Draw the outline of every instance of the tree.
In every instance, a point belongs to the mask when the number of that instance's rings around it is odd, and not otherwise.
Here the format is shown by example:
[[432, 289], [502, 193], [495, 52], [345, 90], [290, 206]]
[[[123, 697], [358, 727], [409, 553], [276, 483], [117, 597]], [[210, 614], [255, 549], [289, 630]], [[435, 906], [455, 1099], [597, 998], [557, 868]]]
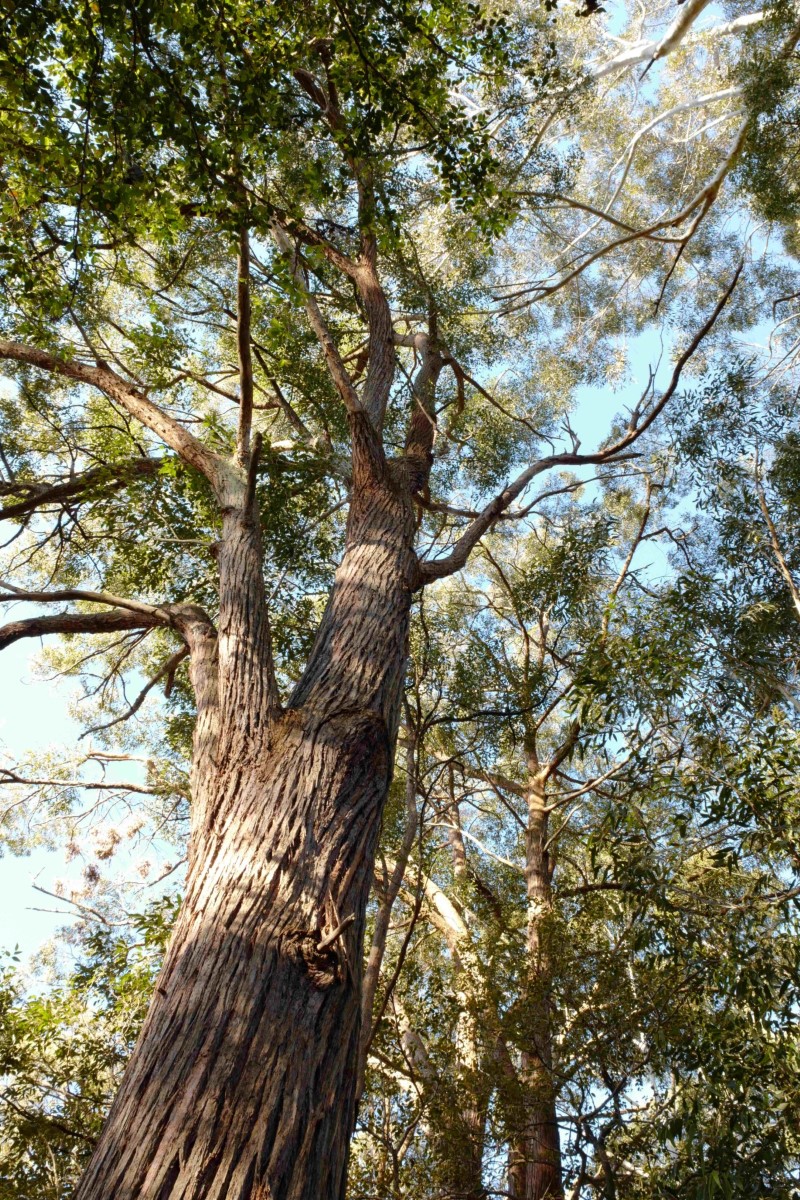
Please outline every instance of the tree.
[[[664, 524], [663, 488], [637, 496], [625, 479], [609, 482], [605, 502], [551, 506], [537, 517], [530, 539], [492, 537], [465, 583], [426, 603], [416, 660], [425, 756], [417, 771], [423, 833], [408, 862], [383, 989], [383, 1007], [391, 1016], [375, 1042], [352, 1195], [482, 1196], [487, 1194], [628, 1196], [793, 1194], [797, 1147], [792, 1132], [797, 1095], [789, 1079], [797, 1049], [796, 858], [792, 844], [797, 808], [792, 765], [797, 753], [796, 730], [784, 711], [759, 703], [784, 632], [764, 623], [733, 690], [725, 634], [700, 611], [696, 592], [647, 566], [648, 531], [691, 552], [695, 539]], [[570, 749], [539, 787], [531, 787], [531, 748], [537, 748], [537, 774], [568, 740]], [[374, 1167], [387, 1153], [395, 1159], [393, 1189]]]
[[0, 1195], [7, 1200], [33, 1194], [51, 1200], [68, 1195], [80, 1170], [88, 1160], [106, 1115], [109, 1098], [117, 1087], [144, 1018], [174, 916], [173, 902], [157, 904], [132, 919], [130, 935], [99, 924], [83, 939], [79, 964], [58, 986], [33, 994], [13, 962], [4, 968], [0, 1006], [0, 1058], [3, 1075], [0, 1103], [4, 1115], [0, 1154]]
[[[672, 213], [633, 225], [569, 194], [579, 155], [535, 139], [559, 112], [573, 113], [584, 74], [561, 63], [547, 13], [517, 8], [504, 17], [460, 0], [440, 0], [420, 13], [415, 5], [148, 5], [17, 3], [7, 24], [2, 60], [4, 358], [19, 383], [3, 428], [5, 515], [20, 528], [8, 598], [72, 608], [13, 621], [3, 628], [0, 645], [44, 634], [163, 635], [168, 656], [154, 674], [170, 679], [186, 655], [195, 701], [187, 891], [146, 1021], [77, 1197], [342, 1196], [354, 1113], [361, 1005], [361, 947], [379, 827], [394, 764], [413, 595], [463, 568], [482, 536], [540, 501], [527, 489], [547, 471], [624, 461], [676, 392], [684, 368], [713, 329], [743, 269], [727, 257], [724, 286], [703, 295], [664, 392], [650, 391], [596, 451], [584, 453], [569, 431], [555, 446], [565, 402], [532, 394], [537, 371], [558, 346], [551, 332], [530, 347], [509, 405], [482, 382], [537, 324], [514, 314], [552, 296], [554, 322], [571, 314], [558, 308], [561, 291], [627, 243], [678, 247], [664, 288], [745, 148], [758, 107], [744, 111], [739, 131], [704, 184]], [[342, 550], [317, 627], [279, 644], [270, 621], [280, 547], [304, 578], [313, 573], [307, 545], [286, 549], [286, 477], [306, 515], [311, 487], [322, 497], [321, 532]], [[554, 204], [622, 229], [551, 283], [509, 286], [504, 256]], [[753, 39], [753, 73], [790, 59], [800, 31], [782, 11]], [[194, 552], [131, 555], [130, 525], [170, 536], [176, 516]], [[703, 4], [688, 4], [649, 61], [680, 48]], [[432, 478], [435, 434], [455, 448], [472, 438], [480, 454], [462, 453]], [[692, 181], [720, 147], [714, 143], [693, 162]], [[490, 320], [475, 320], [495, 293]], [[614, 283], [600, 271], [597, 296]], [[346, 528], [335, 524], [346, 495]], [[661, 261], [643, 265], [652, 282]]]

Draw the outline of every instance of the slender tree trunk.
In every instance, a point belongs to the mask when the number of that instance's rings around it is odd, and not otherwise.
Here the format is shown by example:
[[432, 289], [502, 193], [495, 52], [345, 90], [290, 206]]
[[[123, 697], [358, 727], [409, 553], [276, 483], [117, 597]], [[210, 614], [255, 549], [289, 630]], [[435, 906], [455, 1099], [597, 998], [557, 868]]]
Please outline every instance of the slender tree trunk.
[[[412, 1027], [403, 1013], [404, 1026], [400, 1039], [407, 1062], [413, 1066], [418, 1082], [426, 1093], [426, 1102], [433, 1119], [429, 1127], [432, 1146], [431, 1178], [434, 1183], [436, 1196], [444, 1200], [485, 1200], [487, 1194], [483, 1184], [483, 1160], [489, 1097], [488, 1076], [483, 1072], [476, 1039], [465, 1046], [463, 1021], [459, 1029], [459, 1057], [458, 1078], [453, 1089], [452, 1081], [443, 1079], [438, 1075], [420, 1035]], [[461, 1061], [466, 1052], [469, 1062]]]
[[[460, 909], [431, 879], [423, 877], [422, 883], [432, 907], [432, 921], [443, 933], [450, 951], [458, 1008], [455, 1049], [455, 1071], [449, 1076], [441, 1076], [429, 1058], [423, 1042], [407, 1021], [402, 1039], [408, 1061], [416, 1066], [433, 1119], [431, 1127], [435, 1161], [433, 1173], [437, 1183], [437, 1194], [444, 1200], [484, 1200], [486, 1193], [483, 1183], [483, 1158], [491, 1085], [487, 1059], [493, 1039], [487, 1033], [497, 1022], [487, 1013], [486, 998], [481, 993], [481, 973], [479, 960], [472, 946], [468, 928]], [[454, 855], [455, 875], [464, 875], [467, 859]]]
[[560, 1142], [556, 1111], [553, 1072], [551, 995], [552, 957], [550, 922], [552, 911], [551, 871], [547, 849], [548, 819], [544, 782], [535, 764], [528, 796], [528, 824], [526, 840], [526, 884], [528, 903], [528, 925], [527, 936], [528, 970], [526, 1012], [529, 1033], [527, 1044], [522, 1051], [519, 1075], [522, 1099], [520, 1116], [522, 1128], [510, 1147], [508, 1181], [509, 1194], [520, 1200], [563, 1200]]
[[[360, 1102], [365, 1086], [368, 1057], [373, 1031], [373, 1024], [376, 1020], [375, 1003], [381, 968], [384, 957], [393, 907], [399, 893], [418, 828], [418, 819], [416, 801], [416, 759], [417, 737], [410, 725], [406, 731], [406, 784], [405, 788], [406, 812], [404, 835], [397, 858], [380, 888], [372, 940], [364, 972], [362, 992], [362, 1020], [357, 1071], [356, 1105]], [[383, 1005], [385, 1009], [386, 1000], [384, 996]]]
[[390, 778], [404, 675], [410, 600], [419, 573], [413, 548], [414, 522], [407, 468], [386, 463], [363, 415], [353, 414], [354, 476], [345, 552], [307, 669], [285, 711], [278, 708], [269, 668], [269, 643], [256, 523], [244, 510], [226, 513], [219, 555], [221, 604], [217, 676], [214, 681], [214, 648], [207, 637], [193, 665], [198, 704], [193, 785], [195, 808], [186, 895], [150, 1010], [92, 1161], [77, 1190], [77, 1200], [334, 1200], [343, 1197], [355, 1098], [364, 921], [380, 819]]
[[[449, 1175], [445, 1195], [466, 1200], [481, 1200], [486, 1194], [483, 1184], [483, 1157], [490, 1090], [485, 1060], [487, 1050], [485, 1032], [482, 1038], [479, 1014], [484, 1005], [483, 998], [471, 997], [467, 989], [478, 984], [474, 963], [472, 972], [460, 972], [458, 998], [461, 1008], [458, 1025], [457, 1050], [460, 1102], [450, 1119]], [[448, 788], [450, 800], [448, 819], [451, 825], [447, 832], [451, 851], [454, 879], [463, 880], [467, 873], [467, 858], [461, 827], [460, 807], [455, 792], [453, 764], [448, 766]]]

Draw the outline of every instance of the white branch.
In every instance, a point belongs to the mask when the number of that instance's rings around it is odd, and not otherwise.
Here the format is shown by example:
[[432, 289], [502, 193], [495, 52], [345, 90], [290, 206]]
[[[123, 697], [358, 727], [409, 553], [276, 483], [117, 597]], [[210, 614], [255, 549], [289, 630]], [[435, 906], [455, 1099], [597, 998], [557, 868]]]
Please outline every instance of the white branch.
[[631, 67], [643, 62], [652, 62], [664, 57], [682, 44], [694, 45], [705, 39], [714, 39], [736, 33], [763, 21], [765, 14], [760, 10], [695, 33], [690, 37], [686, 36], [695, 20], [709, 0], [699, 0], [695, 5], [687, 4], [685, 9], [673, 24], [662, 39], [641, 41], [625, 49], [603, 64], [590, 69], [591, 76], [596, 79], [602, 78], [611, 73]]

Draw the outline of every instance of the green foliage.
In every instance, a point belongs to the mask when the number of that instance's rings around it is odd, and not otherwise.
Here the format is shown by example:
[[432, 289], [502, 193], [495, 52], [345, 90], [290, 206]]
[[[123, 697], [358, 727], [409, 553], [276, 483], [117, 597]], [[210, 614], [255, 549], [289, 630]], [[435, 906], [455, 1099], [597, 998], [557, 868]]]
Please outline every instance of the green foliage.
[[0, 987], [0, 1195], [5, 1200], [67, 1200], [87, 1160], [141, 1026], [179, 902], [172, 895], [131, 917], [128, 929], [119, 933], [109, 927], [86, 928], [80, 938], [78, 964], [55, 984], [39, 992], [32, 991], [13, 958], [3, 970]]
[[[358, 389], [366, 370], [365, 300], [335, 260], [376, 241], [379, 276], [400, 342], [383, 436], [389, 457], [403, 451], [419, 362], [412, 336], [425, 329], [444, 359], [432, 414], [436, 433], [430, 489], [417, 495], [419, 555], [440, 556], [517, 472], [553, 452], [559, 465], [483, 537], [466, 572], [422, 593], [414, 609], [405, 717], [417, 748], [419, 826], [392, 920], [378, 999], [386, 1008], [372, 1050], [349, 1187], [359, 1200], [470, 1194], [463, 1166], [482, 1157], [483, 1186], [505, 1194], [507, 1150], [526, 1122], [521, 1067], [550, 1028], [554, 1067], [540, 1087], [557, 1105], [567, 1185], [582, 1199], [795, 1200], [798, 1184], [798, 734], [796, 704], [800, 499], [797, 393], [730, 349], [721, 330], [701, 348], [708, 369], [635, 447], [636, 458], [590, 472], [574, 469], [576, 408], [595, 445], [625, 425], [610, 400], [661, 341], [673, 357], [708, 313], [738, 253], [762, 254], [727, 311], [741, 330], [783, 305], [775, 342], [791, 364], [798, 292], [794, 266], [770, 261], [748, 217], [775, 223], [797, 250], [797, 53], [783, 53], [798, 14], [781, 0], [737, 40], [691, 38], [644, 73], [592, 77], [619, 46], [665, 30], [662, 14], [631, 6], [631, 25], [543, 5], [446, 0], [377, 2], [13, 0], [0, 33], [1, 331], [78, 362], [107, 362], [216, 451], [233, 454], [237, 421], [236, 252], [240, 229], [249, 229], [256, 428], [264, 443], [255, 481], [279, 687], [288, 696], [306, 661], [343, 546], [351, 465], [348, 422], [321, 347], [304, 316], [308, 289]], [[0, 497], [13, 508], [3, 573], [31, 588], [91, 588], [153, 604], [192, 601], [217, 618], [219, 513], [206, 482], [107, 397], [27, 367], [9, 365], [0, 402]], [[36, 995], [12, 965], [0, 985], [0, 1200], [65, 1200], [90, 1149], [140, 1024], [175, 909], [170, 900], [127, 923], [86, 932], [78, 967]], [[175, 852], [185, 846], [194, 701], [184, 662], [161, 701], [153, 688], [134, 719], [93, 733], [93, 745], [147, 759], [135, 778], [151, 789], [137, 807]], [[81, 681], [84, 724], [117, 720], [177, 649], [172, 630], [120, 639], [71, 638], [48, 654], [50, 666]], [[3, 817], [3, 844], [24, 854], [35, 841], [25, 817], [41, 804], [51, 840], [74, 832], [82, 781], [53, 751], [39, 758], [49, 780]], [[398, 771], [383, 818], [382, 850], [392, 859], [407, 836], [406, 794]], [[541, 851], [553, 897], [539, 912], [527, 893], [535, 849]], [[547, 762], [545, 826], [532, 828], [531, 783]], [[729, 179], [716, 174], [730, 153], [731, 117], [750, 127]], [[275, 249], [276, 217], [295, 243], [293, 257]], [[45, 490], [67, 482], [69, 498], [39, 503]], [[669, 223], [698, 192], [708, 203]], [[86, 864], [109, 911], [97, 861]]]

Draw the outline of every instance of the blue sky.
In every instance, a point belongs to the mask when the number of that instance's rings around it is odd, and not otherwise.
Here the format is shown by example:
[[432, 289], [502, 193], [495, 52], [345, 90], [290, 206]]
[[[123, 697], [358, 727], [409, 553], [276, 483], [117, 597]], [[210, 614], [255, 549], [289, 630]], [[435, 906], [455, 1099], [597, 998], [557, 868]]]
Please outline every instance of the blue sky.
[[[0, 754], [7, 765], [27, 751], [61, 747], [68, 754], [74, 751], [81, 728], [68, 714], [70, 695], [75, 687], [74, 681], [44, 680], [34, 666], [41, 650], [39, 641], [20, 641], [1, 652], [0, 669], [3, 686], [0, 695]], [[51, 891], [57, 878], [75, 874], [75, 863], [68, 865], [62, 852], [41, 848], [22, 858], [6, 852], [0, 862], [0, 950], [11, 950], [18, 945], [25, 959], [75, 919], [67, 903], [60, 903], [34, 891], [34, 881]], [[607, 435], [612, 417], [637, 403], [651, 370], [660, 362], [656, 385], [665, 388], [672, 370], [669, 347], [662, 344], [658, 330], [647, 330], [629, 346], [629, 372], [620, 389], [579, 387], [571, 421], [582, 442], [581, 451], [592, 452]], [[666, 566], [666, 562], [653, 546], [648, 556], [658, 573]], [[14, 788], [0, 788], [3, 806], [14, 800]], [[123, 778], [133, 778], [136, 773], [134, 765], [125, 763]], [[29, 606], [14, 607], [15, 615], [34, 612]], [[592, 469], [584, 469], [588, 479]], [[155, 898], [148, 892], [145, 899]]]
[[[39, 649], [39, 642], [20, 641], [3, 650], [1, 664], [3, 685], [0, 706], [0, 749], [14, 757], [24, 750], [45, 748], [51, 745], [73, 745], [80, 731], [67, 712], [70, 684], [59, 681], [48, 681], [35, 678], [33, 663]], [[50, 888], [65, 866], [63, 855], [38, 849], [29, 856], [17, 857], [6, 852], [0, 862], [0, 949], [12, 949], [18, 944], [26, 957], [65, 924], [65, 917], [38, 910], [60, 906], [32, 889], [32, 881], [37, 877], [42, 885]], [[13, 799], [11, 787], [2, 791], [4, 805]]]

